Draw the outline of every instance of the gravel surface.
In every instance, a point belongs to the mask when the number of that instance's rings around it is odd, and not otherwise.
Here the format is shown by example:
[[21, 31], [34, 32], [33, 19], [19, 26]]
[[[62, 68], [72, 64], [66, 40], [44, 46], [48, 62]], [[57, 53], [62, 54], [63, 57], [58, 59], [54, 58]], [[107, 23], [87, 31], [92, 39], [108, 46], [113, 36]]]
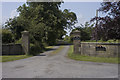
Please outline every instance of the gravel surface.
[[9, 62], [4, 62], [2, 65], [2, 71], [3, 69], [2, 76], [4, 78], [117, 78], [118, 76], [118, 66], [117, 64], [101, 63], [92, 62], [78, 61], [73, 60], [66, 57], [67, 51], [69, 50], [69, 46], [67, 45], [68, 46], [64, 46], [64, 48], [59, 52], [51, 56], [50, 55], [52, 52], [53, 51], [59, 47], [60, 46], [55, 46], [54, 50], [48, 51], [40, 55], [28, 58], [15, 61]]

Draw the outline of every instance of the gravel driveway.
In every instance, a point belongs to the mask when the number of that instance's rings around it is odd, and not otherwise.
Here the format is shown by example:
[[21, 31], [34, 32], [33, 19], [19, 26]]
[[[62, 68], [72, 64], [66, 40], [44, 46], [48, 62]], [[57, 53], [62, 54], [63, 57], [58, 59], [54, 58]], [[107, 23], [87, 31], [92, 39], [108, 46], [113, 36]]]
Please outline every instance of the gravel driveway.
[[[66, 54], [69, 48], [69, 46], [64, 46], [64, 48], [59, 52], [51, 56], [49, 55], [53, 52], [51, 51], [46, 52], [41, 55], [28, 58], [15, 61], [9, 62], [4, 62], [2, 65], [2, 71], [3, 69], [2, 77], [5, 78], [117, 78], [118, 76], [118, 65], [116, 64], [102, 63], [88, 62], [82, 61], [78, 61], [72, 60], [66, 57]], [[56, 46], [55, 49], [59, 47], [57, 46]]]

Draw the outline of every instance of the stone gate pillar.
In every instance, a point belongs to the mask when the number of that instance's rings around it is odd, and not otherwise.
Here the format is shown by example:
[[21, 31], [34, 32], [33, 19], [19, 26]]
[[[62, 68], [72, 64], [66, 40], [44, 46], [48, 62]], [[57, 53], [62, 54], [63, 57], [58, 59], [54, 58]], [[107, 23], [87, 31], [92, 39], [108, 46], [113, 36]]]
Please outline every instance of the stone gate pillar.
[[80, 38], [80, 31], [77, 30], [73, 32], [73, 40], [74, 50], [74, 54], [81, 54], [80, 47], [81, 47], [80, 44], [81, 43]]
[[30, 46], [29, 37], [29, 32], [27, 31], [23, 31], [22, 34], [22, 46], [25, 53], [27, 56], [29, 53]]

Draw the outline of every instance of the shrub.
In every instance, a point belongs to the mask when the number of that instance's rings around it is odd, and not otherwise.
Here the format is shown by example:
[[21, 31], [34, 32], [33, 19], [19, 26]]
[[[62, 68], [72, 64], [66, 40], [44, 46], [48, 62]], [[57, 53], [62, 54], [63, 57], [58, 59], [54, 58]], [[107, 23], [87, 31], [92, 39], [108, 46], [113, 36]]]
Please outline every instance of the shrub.
[[2, 42], [5, 43], [10, 43], [14, 41], [13, 38], [12, 32], [6, 29], [3, 29], [2, 32]]
[[22, 44], [21, 43], [22, 38], [21, 38], [14, 43], [18, 44]]
[[30, 54], [34, 56], [39, 54], [45, 49], [43, 45], [39, 43], [33, 44], [31, 42], [30, 47]]

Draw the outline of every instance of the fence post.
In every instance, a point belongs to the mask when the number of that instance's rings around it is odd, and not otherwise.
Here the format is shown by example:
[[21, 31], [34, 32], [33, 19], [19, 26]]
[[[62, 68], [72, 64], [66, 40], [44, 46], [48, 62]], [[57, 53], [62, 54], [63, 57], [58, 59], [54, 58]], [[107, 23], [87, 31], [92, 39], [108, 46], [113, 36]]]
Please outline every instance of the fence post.
[[30, 50], [29, 52], [30, 47], [29, 36], [29, 32], [27, 31], [23, 31], [22, 34], [22, 46], [25, 54], [28, 55], [29, 55], [29, 54]]

